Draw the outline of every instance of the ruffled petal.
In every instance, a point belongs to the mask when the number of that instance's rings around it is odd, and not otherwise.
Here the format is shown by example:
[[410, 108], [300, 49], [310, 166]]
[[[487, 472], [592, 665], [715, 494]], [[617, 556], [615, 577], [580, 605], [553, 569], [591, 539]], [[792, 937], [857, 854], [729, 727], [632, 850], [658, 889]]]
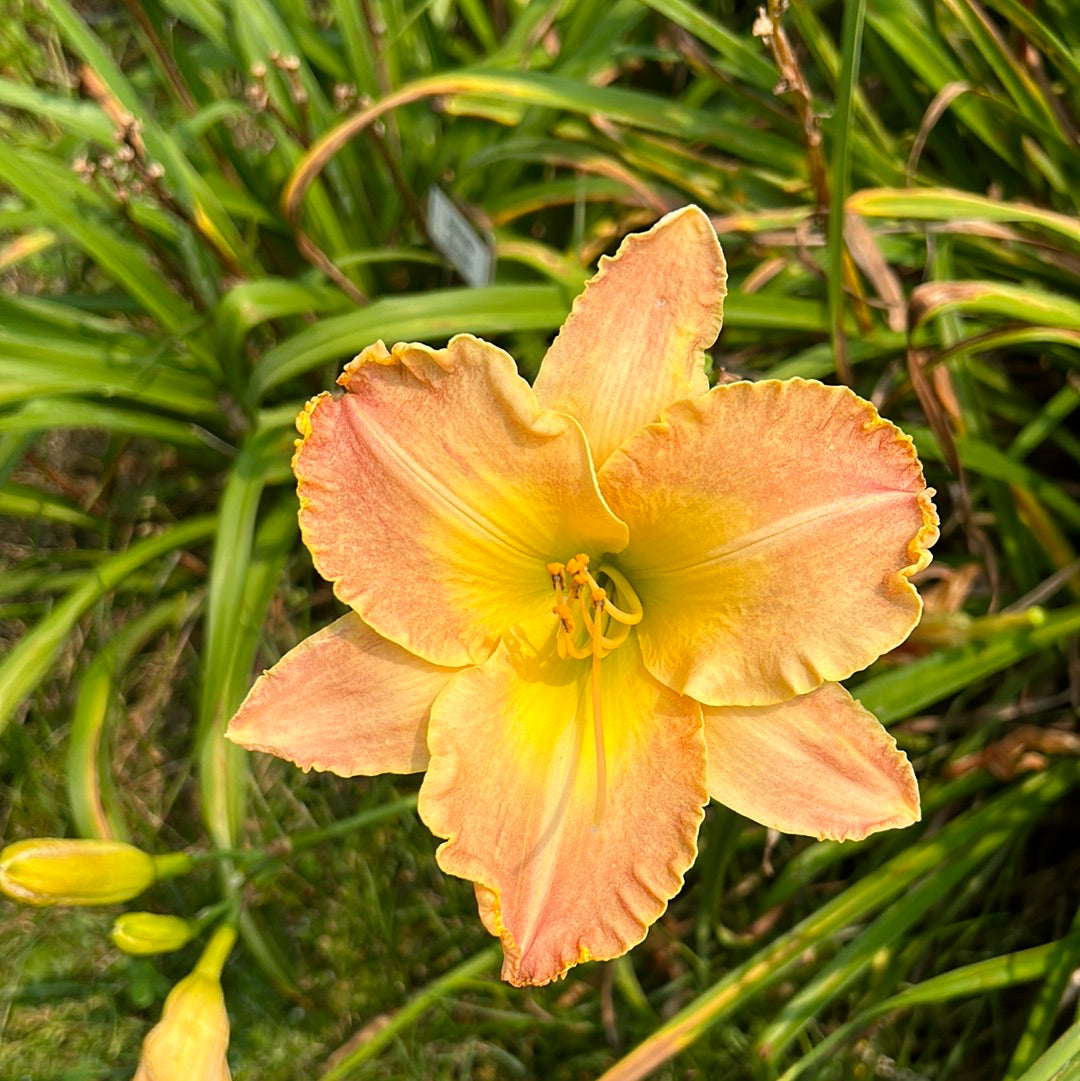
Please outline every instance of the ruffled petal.
[[720, 330], [726, 283], [726, 263], [710, 221], [700, 209], [691, 205], [664, 217], [648, 232], [627, 236], [614, 258], [602, 258], [599, 271], [573, 305], [571, 313], [544, 359], [534, 385], [540, 404], [577, 417], [586, 432], [597, 466], [635, 430], [657, 418], [665, 407], [678, 400], [703, 394], [708, 388], [704, 351], [714, 342]]
[[626, 528], [610, 513], [599, 494], [589, 452], [580, 428], [568, 416], [540, 411], [530, 386], [517, 375], [512, 359], [498, 348], [469, 336], [457, 336], [444, 351], [402, 343], [389, 352], [379, 342], [349, 364], [340, 380], [347, 394], [314, 398], [297, 422], [303, 436], [295, 457], [303, 538], [321, 575], [333, 582], [337, 595], [382, 636], [435, 664], [457, 666], [484, 661], [506, 630], [550, 607], [551, 583], [545, 565], [580, 551], [619, 550], [626, 542]]
[[352, 612], [302, 641], [258, 679], [227, 728], [226, 737], [250, 750], [264, 751], [291, 761], [304, 769], [327, 770], [342, 776], [416, 772], [427, 768], [426, 734], [432, 701], [460, 669], [434, 666], [379, 636]]
[[645, 671], [632, 638], [601, 663], [601, 690], [606, 778], [598, 772], [591, 704], [590, 661], [538, 663], [521, 641], [502, 646], [484, 666], [464, 671], [436, 701], [429, 731], [430, 764], [420, 795], [420, 815], [435, 835], [448, 838], [437, 852], [444, 871], [474, 881], [484, 926], [501, 938], [504, 950], [503, 977], [516, 985], [548, 983], [579, 962], [614, 958], [638, 943], [678, 890], [696, 855], [696, 839], [705, 800], [705, 752], [698, 705], [655, 682]]
[[635, 434], [603, 467], [599, 481], [611, 508], [630, 526], [631, 544], [616, 560], [640, 596], [646, 615], [639, 629], [645, 665], [671, 688], [713, 705], [764, 705], [804, 694], [825, 682], [846, 678], [904, 640], [918, 620], [922, 605], [909, 577], [930, 563], [929, 547], [937, 537], [937, 517], [910, 439], [847, 389], [801, 380], [722, 384], [701, 398], [673, 405], [659, 422]]
[[782, 832], [836, 840], [857, 840], [877, 831], [910, 825], [920, 819], [919, 793], [912, 766], [883, 726], [838, 684], [825, 684], [813, 693], [776, 705], [762, 707], [704, 708], [709, 795], [743, 815]]

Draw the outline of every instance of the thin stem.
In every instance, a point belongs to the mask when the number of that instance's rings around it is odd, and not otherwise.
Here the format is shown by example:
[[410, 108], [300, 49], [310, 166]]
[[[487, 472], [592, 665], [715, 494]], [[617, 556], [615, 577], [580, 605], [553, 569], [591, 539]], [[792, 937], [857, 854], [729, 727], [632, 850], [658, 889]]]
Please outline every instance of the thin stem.
[[495, 967], [499, 956], [499, 946], [492, 945], [456, 967], [417, 995], [366, 1040], [353, 1047], [339, 1059], [320, 1077], [318, 1081], [342, 1081], [351, 1076], [360, 1065], [376, 1056], [433, 1005], [448, 996], [460, 986]]
[[278, 869], [296, 854], [307, 850], [327, 841], [332, 840], [414, 809], [419, 797], [414, 793], [377, 807], [371, 808], [335, 822], [327, 826], [282, 839], [284, 851], [272, 854], [264, 854], [247, 869], [247, 877], [251, 879], [264, 877]]

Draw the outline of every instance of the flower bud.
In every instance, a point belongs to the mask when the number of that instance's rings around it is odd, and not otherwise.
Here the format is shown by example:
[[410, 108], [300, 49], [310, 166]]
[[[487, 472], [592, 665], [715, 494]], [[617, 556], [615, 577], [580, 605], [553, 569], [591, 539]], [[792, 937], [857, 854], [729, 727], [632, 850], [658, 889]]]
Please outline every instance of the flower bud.
[[121, 902], [137, 896], [157, 879], [187, 872], [191, 865], [190, 856], [180, 853], [154, 857], [129, 844], [113, 841], [45, 838], [33, 838], [6, 846], [0, 853], [0, 891], [21, 902], [37, 905], [100, 905]]
[[235, 928], [227, 925], [218, 928], [193, 971], [173, 987], [166, 1000], [161, 1020], [146, 1036], [134, 1081], [229, 1081], [230, 1074], [226, 1058], [229, 1035], [229, 1022], [220, 981], [220, 971], [236, 938]]
[[115, 946], [126, 953], [134, 955], [149, 955], [176, 951], [186, 945], [197, 934], [198, 928], [189, 921], [176, 916], [139, 912], [122, 913], [114, 922], [109, 936]]

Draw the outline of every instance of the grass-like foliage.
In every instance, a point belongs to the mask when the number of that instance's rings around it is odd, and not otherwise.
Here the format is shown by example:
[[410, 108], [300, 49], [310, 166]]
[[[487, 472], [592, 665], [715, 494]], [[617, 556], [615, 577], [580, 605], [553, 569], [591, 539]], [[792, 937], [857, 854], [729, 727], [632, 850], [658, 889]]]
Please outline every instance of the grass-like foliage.
[[[1080, 440], [1068, 421], [1080, 402], [1080, 305], [1072, 295], [1080, 262], [1080, 27], [1068, 0], [912, 0], [744, 5], [666, 0], [321, 0], [157, 0], [93, 3], [9, 0], [0, 28], [0, 600], [0, 837], [78, 836], [129, 840], [149, 852], [193, 851], [195, 870], [160, 883], [132, 907], [195, 919], [196, 939], [172, 955], [133, 958], [108, 942], [118, 908], [30, 909], [0, 899], [0, 1077], [127, 1078], [171, 986], [193, 968], [214, 918], [239, 913], [240, 941], [223, 972], [235, 1078], [641, 1078], [873, 1078], [1036, 1081], [1075, 1076], [1080, 1039], [1073, 974], [1080, 963], [1077, 710], [1080, 697]], [[239, 751], [221, 733], [258, 671], [340, 611], [299, 542], [289, 460], [295, 412], [374, 339], [439, 342], [464, 330], [506, 345], [529, 377], [598, 256], [668, 210], [693, 201], [711, 214], [728, 256], [731, 287], [714, 363], [742, 377], [801, 375], [846, 382], [914, 436], [942, 512], [943, 536], [923, 583], [926, 617], [907, 644], [852, 681], [852, 691], [891, 728], [921, 778], [922, 823], [848, 846], [773, 835], [714, 804], [688, 884], [642, 946], [618, 962], [576, 968], [565, 982], [527, 993], [503, 984], [469, 884], [441, 876], [414, 808], [417, 778], [337, 779]], [[449, 192], [491, 242], [498, 265], [490, 285], [464, 286], [429, 240], [424, 206], [433, 184]]]

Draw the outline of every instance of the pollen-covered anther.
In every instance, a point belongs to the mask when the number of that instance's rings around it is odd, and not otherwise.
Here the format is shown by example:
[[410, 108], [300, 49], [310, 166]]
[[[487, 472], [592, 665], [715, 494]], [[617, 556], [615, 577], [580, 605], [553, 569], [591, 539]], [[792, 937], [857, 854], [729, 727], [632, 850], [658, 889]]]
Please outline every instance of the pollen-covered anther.
[[574, 621], [572, 611], [570, 607], [564, 603], [557, 603], [551, 610], [559, 618], [562, 630], [570, 636], [574, 630]]
[[[595, 577], [588, 569], [590, 560], [587, 554], [578, 553], [564, 564], [555, 562], [546, 565], [555, 595], [553, 611], [560, 623], [557, 635], [557, 650], [560, 658], [601, 660], [626, 640], [632, 627], [640, 621], [643, 613], [640, 601], [625, 577], [613, 566], [601, 564]], [[606, 581], [606, 586], [601, 585], [597, 578]], [[577, 633], [580, 626], [585, 633]], [[622, 603], [614, 603], [613, 597]]]

